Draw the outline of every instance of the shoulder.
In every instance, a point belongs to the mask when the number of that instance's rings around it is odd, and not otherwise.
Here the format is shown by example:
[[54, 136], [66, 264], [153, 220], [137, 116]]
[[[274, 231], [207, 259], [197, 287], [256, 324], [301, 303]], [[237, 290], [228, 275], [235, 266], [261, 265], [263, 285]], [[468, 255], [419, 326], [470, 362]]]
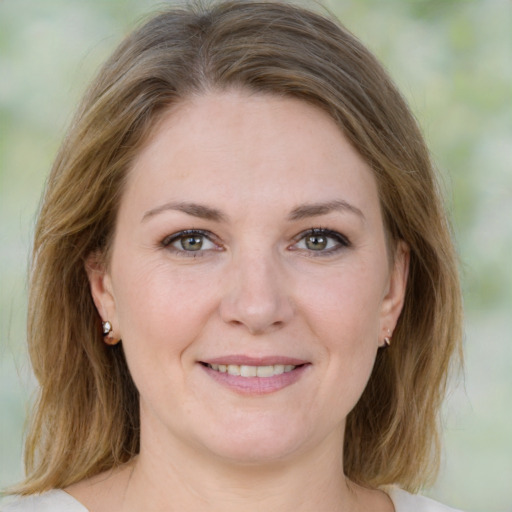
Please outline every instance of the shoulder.
[[19, 497], [0, 507], [0, 512], [88, 512], [86, 508], [82, 505], [69, 494], [58, 489], [57, 489], [40, 494], [23, 497]]
[[420, 495], [414, 495], [396, 487], [393, 487], [386, 490], [390, 497], [395, 507], [395, 512], [463, 512], [447, 506], [433, 500]]

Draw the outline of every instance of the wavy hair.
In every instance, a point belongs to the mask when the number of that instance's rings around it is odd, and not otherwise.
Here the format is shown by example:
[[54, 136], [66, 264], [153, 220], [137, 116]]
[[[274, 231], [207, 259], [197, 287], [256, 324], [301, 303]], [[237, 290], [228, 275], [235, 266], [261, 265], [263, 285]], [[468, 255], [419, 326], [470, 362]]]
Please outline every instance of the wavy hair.
[[404, 240], [410, 248], [410, 269], [404, 307], [394, 334], [392, 348], [379, 352], [367, 388], [347, 419], [344, 452], [344, 471], [351, 480], [370, 487], [397, 484], [413, 492], [437, 472], [439, 452], [439, 412], [452, 360], [461, 352], [461, 300], [456, 258], [438, 180], [420, 131], [410, 110], [379, 62], [358, 40], [334, 19], [288, 3], [234, 0], [205, 6], [179, 7], [160, 12], [126, 38], [102, 68], [83, 99], [55, 161], [48, 180], [36, 228], [30, 279], [28, 333], [30, 359], [40, 386], [25, 445], [26, 480], [15, 490], [28, 494], [66, 486], [129, 461], [139, 450], [139, 397], [129, 373], [121, 345], [110, 347], [103, 343], [100, 319], [92, 301], [84, 262], [94, 251], [107, 255], [128, 170], [159, 119], [170, 107], [191, 95], [234, 88], [297, 98], [326, 111], [374, 172], [389, 241]]

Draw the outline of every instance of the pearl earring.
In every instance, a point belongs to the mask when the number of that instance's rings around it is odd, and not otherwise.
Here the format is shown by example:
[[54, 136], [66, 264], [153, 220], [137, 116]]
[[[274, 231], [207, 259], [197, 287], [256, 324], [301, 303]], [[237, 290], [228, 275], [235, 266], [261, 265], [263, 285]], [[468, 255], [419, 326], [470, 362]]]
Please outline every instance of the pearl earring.
[[392, 334], [390, 329], [387, 329], [387, 334], [389, 334], [385, 337], [384, 338], [384, 345], [382, 345], [386, 348], [390, 346], [391, 346], [391, 340]]
[[105, 336], [109, 335], [112, 331], [112, 327], [111, 323], [107, 320], [108, 321], [103, 321], [102, 324], [103, 335]]
[[119, 343], [120, 339], [117, 339], [112, 336], [113, 329], [112, 325], [110, 321], [106, 321], [102, 322], [102, 329], [104, 338], [104, 342], [109, 345], [115, 345]]

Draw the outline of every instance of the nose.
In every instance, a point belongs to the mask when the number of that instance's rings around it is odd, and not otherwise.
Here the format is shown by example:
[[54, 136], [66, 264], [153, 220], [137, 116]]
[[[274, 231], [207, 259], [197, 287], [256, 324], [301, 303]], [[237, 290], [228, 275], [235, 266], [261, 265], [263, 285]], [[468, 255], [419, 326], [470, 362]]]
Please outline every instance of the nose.
[[266, 256], [260, 253], [245, 257], [241, 254], [233, 258], [230, 269], [225, 280], [225, 291], [220, 306], [220, 313], [224, 322], [237, 326], [242, 326], [253, 335], [269, 333], [281, 328], [289, 322], [293, 315], [293, 305], [290, 297], [287, 277], [282, 266], [275, 256], [271, 254]]

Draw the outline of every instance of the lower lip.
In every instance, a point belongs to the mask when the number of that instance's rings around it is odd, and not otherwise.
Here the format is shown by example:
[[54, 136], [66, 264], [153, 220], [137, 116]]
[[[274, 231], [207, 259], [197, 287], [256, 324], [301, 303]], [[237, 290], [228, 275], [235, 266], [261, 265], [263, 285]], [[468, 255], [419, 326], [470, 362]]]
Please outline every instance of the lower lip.
[[207, 366], [201, 365], [205, 372], [215, 381], [237, 393], [249, 395], [261, 395], [273, 393], [285, 388], [293, 384], [299, 380], [309, 368], [310, 364], [305, 364], [287, 372], [270, 377], [245, 377], [233, 375], [226, 373], [217, 371], [212, 369]]

